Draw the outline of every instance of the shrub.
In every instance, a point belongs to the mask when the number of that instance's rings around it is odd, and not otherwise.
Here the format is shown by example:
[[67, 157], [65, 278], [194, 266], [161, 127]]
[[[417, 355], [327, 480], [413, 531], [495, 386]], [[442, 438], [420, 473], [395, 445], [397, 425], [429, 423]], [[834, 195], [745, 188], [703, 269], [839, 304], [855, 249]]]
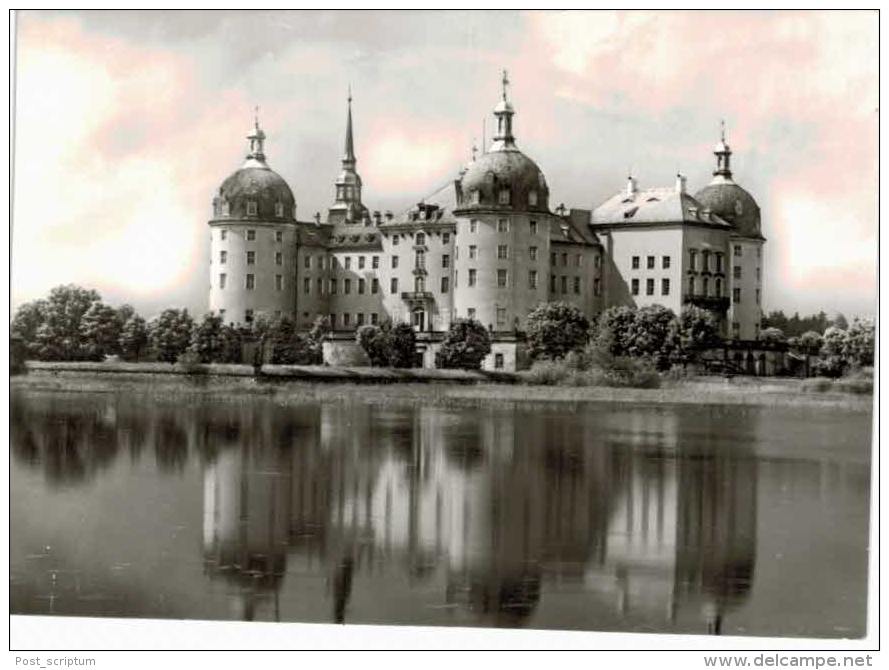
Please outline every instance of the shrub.
[[491, 352], [491, 345], [489, 333], [479, 321], [468, 319], [456, 319], [451, 325], [435, 358], [436, 367], [450, 369], [480, 369], [483, 359]]
[[166, 309], [157, 317], [153, 319], [149, 327], [149, 340], [152, 348], [160, 361], [174, 363], [180, 354], [184, 352], [190, 344], [193, 321], [187, 310]]
[[377, 326], [373, 325], [365, 325], [358, 328], [356, 332], [356, 341], [367, 356], [370, 365], [377, 367], [384, 367], [388, 365], [389, 361], [389, 350], [390, 344], [388, 336], [388, 332]]
[[201, 358], [199, 354], [191, 349], [179, 354], [176, 360], [176, 367], [189, 374], [200, 374], [206, 371], [202, 364]]
[[416, 337], [414, 329], [408, 323], [400, 323], [392, 327], [388, 334], [389, 342], [389, 365], [398, 368], [409, 368], [414, 367], [416, 352]]
[[590, 323], [586, 316], [575, 306], [562, 302], [542, 303], [527, 316], [527, 339], [529, 356], [533, 359], [543, 359], [556, 360], [561, 358], [571, 351], [581, 349], [586, 343], [589, 337]]
[[561, 384], [568, 376], [569, 370], [563, 362], [544, 359], [534, 363], [531, 369], [519, 373], [521, 378], [527, 383], [531, 384], [552, 386]]

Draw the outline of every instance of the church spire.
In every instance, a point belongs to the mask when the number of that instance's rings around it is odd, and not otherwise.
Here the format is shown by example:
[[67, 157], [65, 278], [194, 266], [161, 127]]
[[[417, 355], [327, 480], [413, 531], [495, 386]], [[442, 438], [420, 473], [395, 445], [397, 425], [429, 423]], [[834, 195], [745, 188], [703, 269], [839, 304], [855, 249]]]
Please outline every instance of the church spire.
[[366, 209], [362, 204], [361, 199], [362, 181], [356, 170], [357, 161], [354, 149], [352, 114], [352, 99], [351, 86], [349, 86], [347, 101], [347, 116], [345, 140], [341, 171], [335, 182], [335, 202], [329, 210], [328, 220], [333, 223], [354, 223], [366, 218]]
[[501, 151], [515, 149], [514, 139], [512, 128], [512, 118], [514, 115], [514, 109], [508, 98], [508, 87], [510, 83], [507, 72], [504, 68], [501, 81], [502, 87], [501, 99], [494, 110], [494, 114], [497, 118], [497, 131], [493, 139], [490, 151]]
[[356, 162], [354, 151], [354, 147], [352, 123], [352, 112], [351, 108], [352, 100], [351, 85], [349, 85], [347, 103], [348, 107], [347, 112], [347, 121], [343, 163], [344, 167], [350, 167], [354, 169]]
[[720, 140], [714, 148], [714, 153], [717, 159], [717, 167], [713, 174], [716, 177], [721, 177], [731, 181], [732, 175], [730, 167], [730, 158], [732, 153], [730, 148], [726, 142], [725, 120], [721, 120], [720, 125]]

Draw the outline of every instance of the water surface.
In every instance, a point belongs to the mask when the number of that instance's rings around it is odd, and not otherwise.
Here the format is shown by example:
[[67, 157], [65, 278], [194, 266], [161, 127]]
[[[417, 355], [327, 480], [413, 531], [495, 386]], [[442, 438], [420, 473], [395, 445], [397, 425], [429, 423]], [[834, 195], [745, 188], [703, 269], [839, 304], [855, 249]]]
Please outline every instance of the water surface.
[[771, 407], [498, 404], [473, 408], [379, 405], [341, 401], [287, 404], [268, 397], [168, 401], [143, 395], [12, 390], [10, 611], [16, 614], [518, 627], [618, 631], [787, 636], [857, 637], [865, 634], [871, 416], [862, 413]]

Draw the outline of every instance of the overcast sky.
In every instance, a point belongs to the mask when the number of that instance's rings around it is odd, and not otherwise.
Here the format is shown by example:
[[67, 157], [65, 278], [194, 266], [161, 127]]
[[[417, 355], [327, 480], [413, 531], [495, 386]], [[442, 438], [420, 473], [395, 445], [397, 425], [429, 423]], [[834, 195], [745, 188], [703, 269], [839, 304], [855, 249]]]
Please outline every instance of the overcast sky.
[[19, 12], [17, 34], [12, 304], [43, 296], [54, 285], [72, 282], [95, 288], [112, 304], [128, 301], [149, 317], [165, 306], [185, 306], [200, 314], [207, 308], [210, 203], [215, 189], [243, 161], [254, 105], [260, 105], [270, 165], [290, 183], [303, 221], [330, 205], [342, 150], [347, 85], [352, 84], [358, 169], [364, 181], [364, 201], [372, 209], [402, 209], [454, 178], [498, 98], [501, 67], [510, 71], [517, 143], [546, 172], [552, 203], [591, 209], [622, 187], [630, 168], [644, 187], [671, 185], [678, 169], [687, 174], [692, 192], [709, 182], [720, 118], [726, 119], [735, 177], [761, 204], [765, 237], [764, 308], [870, 314], [875, 312], [877, 237], [877, 14], [873, 12], [552, 13], [540, 12], [104, 12]]

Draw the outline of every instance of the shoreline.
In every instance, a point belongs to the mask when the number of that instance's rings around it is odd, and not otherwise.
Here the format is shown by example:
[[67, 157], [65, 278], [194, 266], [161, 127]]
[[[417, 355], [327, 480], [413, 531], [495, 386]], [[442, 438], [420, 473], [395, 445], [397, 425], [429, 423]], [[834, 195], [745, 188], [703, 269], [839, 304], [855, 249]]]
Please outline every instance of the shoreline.
[[805, 392], [797, 379], [701, 377], [678, 381], [665, 381], [659, 389], [545, 386], [518, 383], [513, 379], [504, 383], [481, 374], [465, 371], [425, 371], [411, 371], [406, 375], [378, 369], [366, 369], [361, 376], [353, 370], [326, 368], [324, 376], [290, 375], [283, 371], [254, 378], [250, 366], [226, 366], [237, 370], [190, 375], [165, 364], [150, 371], [116, 368], [104, 369], [107, 364], [42, 364], [36, 367], [29, 364], [29, 373], [10, 377], [10, 388], [36, 392], [131, 393], [152, 395], [179, 400], [242, 398], [246, 396], [265, 396], [286, 404], [313, 401], [348, 401], [369, 404], [422, 404], [470, 406], [521, 402], [540, 405], [602, 403], [614, 404], [772, 406], [863, 413], [873, 413], [873, 396], [836, 392]]

